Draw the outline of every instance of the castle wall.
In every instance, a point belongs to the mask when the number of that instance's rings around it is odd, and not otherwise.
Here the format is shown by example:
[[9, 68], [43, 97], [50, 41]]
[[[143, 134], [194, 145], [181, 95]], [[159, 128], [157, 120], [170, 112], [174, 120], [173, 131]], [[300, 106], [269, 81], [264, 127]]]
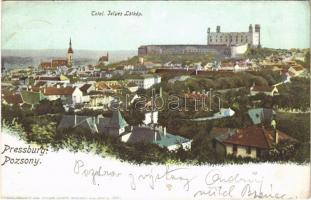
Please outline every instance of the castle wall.
[[147, 46], [143, 46], [139, 47], [138, 51], [138, 55], [140, 56], [151, 55], [165, 55], [184, 54], [190, 54], [188, 55], [195, 54], [203, 54], [212, 53], [230, 56], [230, 48], [225, 45], [145, 45]]

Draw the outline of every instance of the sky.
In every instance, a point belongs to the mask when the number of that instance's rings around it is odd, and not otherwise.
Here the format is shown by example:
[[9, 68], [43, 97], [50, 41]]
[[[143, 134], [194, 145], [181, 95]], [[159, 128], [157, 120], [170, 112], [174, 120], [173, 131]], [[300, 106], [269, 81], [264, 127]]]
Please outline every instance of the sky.
[[[206, 44], [207, 28], [211, 26], [211, 31], [215, 31], [217, 25], [220, 25], [223, 32], [247, 32], [249, 24], [261, 24], [261, 43], [263, 47], [278, 48], [308, 48], [310, 44], [310, 9], [308, 1], [266, 1], [248, 2], [244, 1], [222, 2], [211, 1], [171, 2], [164, 1], [158, 2], [125, 2], [121, 1], [113, 2], [36, 2], [2, 2], [2, 25], [1, 41], [2, 49], [67, 49], [70, 36], [74, 49], [103, 50], [136, 50], [140, 45], [155, 44]], [[140, 12], [143, 16], [107, 16], [108, 10], [118, 12], [134, 11]], [[99, 12], [104, 12], [105, 16], [92, 16], [92, 11]]]

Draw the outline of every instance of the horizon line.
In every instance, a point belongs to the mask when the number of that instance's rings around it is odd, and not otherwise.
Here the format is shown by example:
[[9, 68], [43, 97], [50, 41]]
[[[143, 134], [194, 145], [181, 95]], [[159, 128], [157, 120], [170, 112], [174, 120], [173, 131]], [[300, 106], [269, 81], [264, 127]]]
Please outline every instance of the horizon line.
[[[139, 47], [146, 46], [156, 46], [167, 45], [171, 46], [176, 45], [204, 45], [202, 46], [206, 45], [207, 47], [207, 44], [193, 44], [187, 43], [185, 44], [143, 44], [139, 46], [135, 49], [104, 49], [82, 49], [76, 48], [78, 49], [73, 48], [75, 52], [76, 51], [101, 51], [105, 52], [114, 51], [137, 51]], [[49, 48], [45, 49], [41, 48], [34, 49], [30, 48], [18, 48], [14, 49], [8, 48], [1, 48], [1, 51], [5, 50], [6, 51], [11, 51], [28, 50], [62, 50], [66, 51], [69, 49], [67, 48]], [[293, 47], [287, 48], [275, 47], [263, 46], [260, 48], [278, 49], [284, 49], [288, 50], [293, 49], [310, 49], [310, 47]]]
[[[76, 49], [77, 52], [77, 50], [80, 51], [85, 51], [83, 50], [90, 51], [101, 51], [105, 52], [109, 51], [107, 52], [112, 51], [137, 51], [137, 49], [133, 50], [135, 49], [118, 49], [108, 50], [92, 49]], [[69, 48], [64, 48], [66, 49], [62, 48], [56, 49], [57, 48], [49, 49], [44, 49], [40, 48], [36, 49], [10, 49], [2, 48], [1, 51], [4, 50], [14, 50], [12, 51], [17, 50], [15, 51], [22, 50], [63, 50], [67, 51], [68, 49]], [[73, 47], [74, 51], [76, 50]]]

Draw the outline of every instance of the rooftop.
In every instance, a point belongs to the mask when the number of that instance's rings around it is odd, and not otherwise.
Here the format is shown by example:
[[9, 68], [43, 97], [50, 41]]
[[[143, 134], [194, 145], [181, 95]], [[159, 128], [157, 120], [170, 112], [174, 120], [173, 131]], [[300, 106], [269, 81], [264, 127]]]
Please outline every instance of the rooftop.
[[[269, 130], [262, 127], [254, 126], [250, 126], [250, 127], [239, 129], [220, 129], [216, 128], [216, 129], [213, 128], [211, 132], [215, 135], [215, 139], [222, 143], [229, 144], [233, 144], [243, 146], [249, 146], [258, 148], [267, 149], [271, 148], [274, 142], [274, 130]], [[288, 141], [292, 143], [296, 143], [298, 141], [297, 140], [289, 136], [281, 131], [277, 130], [279, 137], [279, 142], [281, 142]]]

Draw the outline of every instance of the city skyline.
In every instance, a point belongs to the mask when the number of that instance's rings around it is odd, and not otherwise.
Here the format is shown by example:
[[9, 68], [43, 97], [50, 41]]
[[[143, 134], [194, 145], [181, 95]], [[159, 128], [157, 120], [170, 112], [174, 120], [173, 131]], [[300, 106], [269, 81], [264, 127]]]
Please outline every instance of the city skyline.
[[[2, 49], [66, 49], [71, 36], [74, 49], [97, 50], [136, 50], [140, 45], [157, 44], [207, 44], [207, 28], [210, 27], [213, 32], [219, 24], [222, 32], [247, 32], [249, 24], [261, 24], [261, 42], [263, 47], [278, 48], [308, 48], [310, 43], [309, 16], [309, 6], [307, 1], [290, 2], [249, 2], [135, 2], [135, 4], [128, 2], [23, 2], [4, 2], [2, 10]], [[141, 13], [143, 16], [107, 16], [107, 11], [118, 13], [129, 11]], [[94, 16], [93, 12], [100, 13], [105, 12], [106, 16]], [[261, 12], [264, 10], [273, 10], [273, 12]]]

